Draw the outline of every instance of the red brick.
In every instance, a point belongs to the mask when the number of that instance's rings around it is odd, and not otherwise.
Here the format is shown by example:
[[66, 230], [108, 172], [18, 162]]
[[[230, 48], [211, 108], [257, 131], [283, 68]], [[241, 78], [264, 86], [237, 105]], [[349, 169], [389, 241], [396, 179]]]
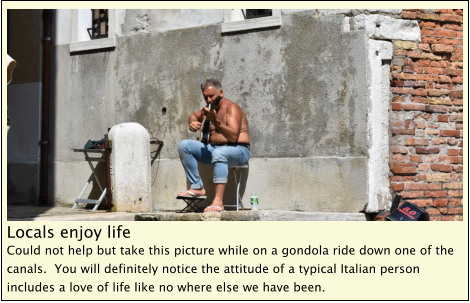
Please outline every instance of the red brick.
[[401, 71], [401, 67], [399, 66], [392, 66], [391, 69], [391, 71]]
[[416, 177], [414, 176], [391, 176], [390, 179], [391, 182], [409, 182], [416, 181]]
[[409, 119], [407, 120], [405, 120], [404, 127], [408, 129], [412, 129], [416, 128], [416, 124], [413, 120]]
[[440, 17], [440, 21], [445, 22], [450, 22], [463, 23], [463, 18], [462, 16], [454, 15], [441, 14]]
[[463, 183], [444, 183], [444, 188], [447, 189], [463, 189]]
[[436, 89], [441, 89], [454, 90], [457, 88], [451, 84], [440, 84], [436, 83], [435, 86]]
[[459, 155], [462, 156], [463, 156], [463, 149], [460, 149], [459, 151]]
[[432, 30], [433, 36], [437, 36], [450, 37], [455, 37], [454, 31], [438, 29], [434, 29], [433, 32]]
[[458, 130], [462, 130], [463, 128], [463, 124], [461, 123], [455, 123], [455, 129]]
[[456, 197], [461, 197], [460, 191], [458, 190], [449, 190], [448, 193], [449, 197], [458, 198]]
[[455, 32], [454, 33], [454, 37], [457, 38], [463, 38], [463, 32], [459, 32], [457, 31]]
[[448, 172], [452, 172], [453, 169], [451, 165], [441, 164], [431, 164], [431, 168], [433, 171]]
[[455, 77], [459, 77], [463, 76], [463, 70], [459, 69], [451, 69], [449, 67], [446, 71], [446, 75]]
[[433, 183], [435, 184], [430, 184], [429, 187], [429, 189], [434, 190], [438, 190], [442, 189], [442, 187], [441, 183]]
[[419, 97], [412, 97], [410, 98], [411, 102], [417, 103], [428, 104], [428, 100], [427, 98]]
[[452, 62], [450, 66], [451, 68], [456, 69], [463, 69], [463, 62]]
[[461, 199], [449, 199], [449, 201], [448, 205], [452, 207], [455, 206], [460, 206], [461, 204]]
[[392, 110], [400, 110], [401, 112], [402, 108], [402, 104], [400, 103], [392, 103]]
[[412, 61], [412, 64], [409, 64], [413, 67], [430, 67], [431, 65], [431, 60], [419, 60], [415, 61]]
[[458, 140], [453, 138], [449, 138], [447, 141], [447, 144], [452, 145], [456, 145], [460, 142]]
[[434, 81], [439, 81], [439, 83], [452, 83], [451, 77], [445, 76], [443, 76], [439, 75], [441, 76], [435, 76], [438, 78]]
[[423, 51], [430, 52], [431, 50], [430, 45], [426, 43], [424, 44], [420, 43], [422, 44], [419, 44], [419, 49]]
[[424, 113], [419, 116], [428, 121], [434, 116], [432, 114], [428, 113]]
[[407, 146], [412, 145], [429, 145], [429, 141], [428, 139], [424, 139], [408, 138], [406, 144]]
[[424, 196], [424, 192], [422, 191], [403, 191], [401, 195], [403, 199], [418, 198], [423, 198]]
[[449, 30], [460, 31], [464, 30], [463, 29], [463, 26], [458, 24], [450, 23], [443, 23], [442, 25], [441, 23], [441, 28]]
[[442, 14], [454, 14], [454, 11], [451, 9], [439, 9], [438, 8], [437, 13]]
[[422, 88], [426, 87], [426, 83], [424, 82], [407, 81], [404, 81], [403, 84], [404, 87], [424, 87]]
[[463, 46], [463, 40], [461, 39], [444, 38], [443, 38], [442, 39], [439, 44], [442, 44], [458, 46]]
[[429, 112], [436, 112], [445, 113], [447, 112], [447, 108], [446, 106], [436, 105], [426, 105], [425, 108], [426, 111]]
[[416, 153], [419, 154], [438, 154], [440, 151], [439, 147], [425, 147], [420, 146], [416, 147]]
[[445, 90], [431, 89], [432, 90], [428, 90], [428, 95], [431, 96], [435, 97], [440, 96], [447, 95], [451, 92], [449, 90]]
[[454, 91], [450, 92], [450, 97], [461, 98], [463, 98], [463, 91]]
[[430, 169], [430, 165], [428, 164], [422, 163], [418, 165], [418, 169], [421, 171], [426, 171], [426, 172]]
[[448, 203], [449, 203], [449, 199], [435, 199], [434, 202], [434, 207], [447, 207]]
[[459, 164], [463, 163], [463, 157], [453, 156], [439, 156], [439, 162], [442, 163]]
[[403, 49], [397, 49], [394, 51], [394, 55], [397, 56], [407, 56], [408, 53], [409, 52]]
[[458, 156], [459, 152], [458, 149], [447, 149], [447, 155], [450, 156]]
[[410, 191], [411, 190], [427, 190], [429, 189], [429, 185], [426, 183], [406, 183], [406, 189]]
[[406, 99], [402, 96], [395, 96], [392, 98], [392, 102], [404, 102], [405, 100]]
[[459, 54], [463, 54], [463, 48], [461, 47], [456, 47], [455, 45], [454, 49], [454, 53]]
[[418, 175], [417, 177], [417, 181], [426, 181], [427, 180], [427, 176], [425, 175]]
[[393, 87], [399, 87], [404, 86], [404, 81], [400, 80], [391, 80], [390, 85]]
[[463, 180], [463, 175], [459, 173], [453, 173], [451, 174], [452, 182], [462, 182]]
[[402, 9], [402, 11], [418, 12], [422, 12], [425, 10], [423, 9]]
[[406, 157], [404, 155], [400, 154], [394, 154], [392, 157], [392, 162], [395, 163], [405, 162], [406, 161]]
[[405, 19], [416, 19], [416, 13], [414, 12], [402, 11], [402, 17]]
[[452, 77], [452, 82], [455, 83], [461, 83], [462, 85], [463, 81], [463, 77]]
[[403, 109], [406, 110], [424, 111], [426, 110], [426, 109], [425, 105], [417, 104], [402, 104]]
[[463, 116], [462, 114], [459, 114], [455, 115], [451, 115], [449, 116], [449, 120], [453, 122], [463, 122]]
[[427, 96], [427, 91], [425, 89], [421, 88], [413, 90], [412, 91], [411, 89], [410, 94], [414, 95], [423, 96]]
[[392, 77], [396, 79], [403, 80], [416, 80], [416, 75], [412, 74], [404, 73], [392, 72]]
[[435, 138], [437, 139], [433, 139], [431, 143], [434, 145], [442, 144], [446, 144], [446, 140], [442, 138]]
[[416, 17], [417, 19], [426, 20], [440, 21], [440, 15], [436, 14], [426, 13], [416, 13]]
[[[432, 67], [426, 67], [425, 69], [425, 73], [428, 74], [437, 74], [444, 75], [445, 73], [445, 72], [444, 68]], [[426, 81], [430, 81], [432, 80], [428, 80]]]
[[419, 59], [421, 57], [421, 53], [416, 51], [410, 51], [409, 50], [408, 55], [410, 58]]
[[447, 208], [438, 208], [439, 212], [442, 214], [447, 214], [448, 210]]
[[446, 68], [450, 66], [450, 62], [446, 61], [432, 61], [431, 66], [434, 67]]
[[449, 120], [447, 116], [448, 115], [438, 115], [438, 122], [449, 122]]
[[404, 146], [392, 146], [392, 153], [396, 153], [407, 154], [408, 152], [408, 148]]
[[460, 140], [458, 145], [459, 147], [463, 147], [463, 140]]
[[[416, 76], [419, 81], [432, 81], [437, 82], [439, 79], [437, 75], [420, 74]], [[431, 68], [426, 68], [426, 73], [428, 69], [433, 69]]]
[[435, 44], [439, 44], [443, 42], [444, 38], [428, 37], [422, 36], [420, 42], [422, 43]]
[[463, 10], [459, 9], [456, 9], [454, 13], [457, 15], [462, 16], [463, 16]]
[[413, 174], [417, 174], [417, 168], [415, 167], [392, 167], [391, 171], [396, 174], [406, 175]]
[[431, 124], [433, 123], [428, 123], [428, 127], [434, 129], [436, 129], [440, 127], [439, 125]]
[[432, 221], [442, 221], [442, 217], [440, 216], [430, 216], [429, 220]]
[[452, 215], [459, 214], [463, 214], [463, 207], [458, 207], [454, 208], [449, 208], [448, 213], [448, 214]]
[[[432, 208], [428, 209], [426, 209], [426, 212], [430, 215], [441, 215], [441, 214], [438, 209]], [[436, 218], [436, 219], [432, 217], [429, 219], [432, 221], [439, 221], [442, 219], [440, 218]]]
[[410, 88], [405, 88], [393, 87], [392, 89], [392, 93], [397, 94], [407, 94], [412, 92], [414, 90]]
[[459, 130], [441, 130], [440, 132], [440, 136], [443, 137], [461, 137], [461, 131]]
[[439, 23], [435, 22], [423, 21], [421, 21], [419, 25], [421, 29], [422, 28], [440, 28], [440, 27]]
[[422, 162], [422, 157], [418, 155], [410, 155], [409, 158], [410, 156], [410, 161], [415, 162]]
[[462, 63], [463, 59], [463, 55], [457, 54], [452, 57], [452, 61], [461, 61]]
[[391, 187], [393, 191], [400, 191], [404, 190], [405, 186], [405, 184], [404, 183], [400, 183], [398, 184], [391, 184]]
[[439, 198], [446, 197], [447, 195], [447, 191], [425, 191], [425, 197], [434, 198]]
[[412, 200], [412, 203], [419, 207], [424, 208], [428, 206], [432, 206], [433, 204], [433, 203], [432, 199], [415, 199], [417, 200]]
[[433, 31], [430, 29], [421, 29], [421, 35], [424, 36], [433, 36]]
[[459, 113], [463, 113], [463, 108], [455, 107], [448, 107], [449, 114], [450, 113], [456, 112]]

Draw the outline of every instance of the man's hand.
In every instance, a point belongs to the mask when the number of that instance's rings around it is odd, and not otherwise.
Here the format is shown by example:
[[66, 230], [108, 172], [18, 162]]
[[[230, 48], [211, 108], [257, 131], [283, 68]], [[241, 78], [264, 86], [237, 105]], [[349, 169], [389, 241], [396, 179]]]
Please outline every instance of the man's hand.
[[212, 124], [216, 124], [217, 120], [217, 118], [215, 110], [209, 110], [209, 108], [205, 106], [204, 105], [203, 111], [203, 115], [207, 117], [208, 120], [212, 122]]
[[189, 127], [190, 131], [195, 132], [201, 128], [202, 123], [201, 123], [197, 121], [192, 121], [194, 122], [190, 123]]

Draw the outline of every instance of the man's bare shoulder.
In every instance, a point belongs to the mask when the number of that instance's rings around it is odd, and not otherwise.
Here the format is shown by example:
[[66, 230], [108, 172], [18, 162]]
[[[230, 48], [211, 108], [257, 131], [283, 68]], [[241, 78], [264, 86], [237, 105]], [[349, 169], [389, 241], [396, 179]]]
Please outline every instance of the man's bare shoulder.
[[236, 103], [228, 99], [226, 99], [227, 103], [226, 108], [228, 111], [240, 111], [244, 112], [243, 111], [240, 106]]

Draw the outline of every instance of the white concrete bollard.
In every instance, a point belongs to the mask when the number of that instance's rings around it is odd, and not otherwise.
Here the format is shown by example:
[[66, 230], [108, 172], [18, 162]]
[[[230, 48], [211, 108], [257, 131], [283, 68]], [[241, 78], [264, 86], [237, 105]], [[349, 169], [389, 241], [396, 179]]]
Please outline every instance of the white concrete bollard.
[[149, 135], [146, 129], [141, 125], [137, 123], [125, 123], [116, 125], [110, 130], [109, 137], [112, 149], [110, 158], [111, 184], [114, 206], [112, 211], [147, 212], [152, 210], [151, 191], [150, 139]]

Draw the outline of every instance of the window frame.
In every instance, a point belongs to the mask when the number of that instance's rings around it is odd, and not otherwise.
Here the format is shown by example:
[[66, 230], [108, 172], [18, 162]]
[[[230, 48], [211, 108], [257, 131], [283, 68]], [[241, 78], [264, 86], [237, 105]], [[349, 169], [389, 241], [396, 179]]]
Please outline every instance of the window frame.
[[79, 31], [85, 31], [87, 34], [89, 36], [87, 29], [89, 26], [82, 28], [83, 26], [80, 22], [79, 14], [79, 10], [72, 10], [72, 41], [69, 45], [69, 53], [91, 50], [96, 50], [103, 49], [112, 48], [116, 47], [116, 9], [109, 9], [108, 22], [108, 38], [92, 39], [89, 37], [89, 40], [79, 40]]
[[[232, 9], [224, 9], [224, 21], [221, 26], [221, 33], [229, 33], [249, 30], [256, 29], [273, 27], [282, 26], [281, 9], [272, 9], [272, 16], [265, 17], [261, 17], [249, 19], [237, 20], [232, 20]], [[245, 19], [246, 13], [242, 8], [242, 14]]]

